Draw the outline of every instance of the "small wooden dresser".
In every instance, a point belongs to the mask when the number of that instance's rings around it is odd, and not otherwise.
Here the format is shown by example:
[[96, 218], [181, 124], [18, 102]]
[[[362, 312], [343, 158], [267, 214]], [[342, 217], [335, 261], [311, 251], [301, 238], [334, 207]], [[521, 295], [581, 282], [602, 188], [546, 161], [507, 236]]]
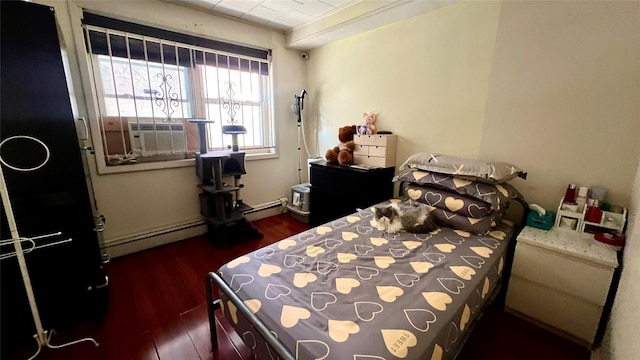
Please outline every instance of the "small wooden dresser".
[[382, 167], [386, 167], [395, 166], [396, 156], [397, 135], [373, 134], [375, 135], [354, 135], [354, 142], [356, 146], [353, 153], [354, 155], [354, 163]]

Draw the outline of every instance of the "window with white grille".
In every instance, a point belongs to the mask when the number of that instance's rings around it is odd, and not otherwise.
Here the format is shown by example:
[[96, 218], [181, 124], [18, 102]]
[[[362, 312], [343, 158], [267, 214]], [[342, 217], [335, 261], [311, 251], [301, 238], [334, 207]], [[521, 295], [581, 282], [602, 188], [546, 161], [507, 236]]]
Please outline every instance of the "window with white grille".
[[[248, 133], [238, 136], [239, 147], [248, 153], [273, 153], [275, 148], [273, 123], [271, 116], [271, 102], [270, 56], [267, 50], [254, 49], [147, 27], [85, 13], [84, 33], [93, 76], [97, 106], [99, 110], [99, 129], [107, 165], [117, 165], [148, 161], [164, 161], [191, 157], [199, 148], [197, 126], [187, 120], [194, 118], [212, 120], [207, 126], [207, 142], [210, 150], [221, 150], [231, 146], [231, 135], [222, 135], [222, 125], [243, 125]], [[202, 46], [210, 43], [213, 47]]]

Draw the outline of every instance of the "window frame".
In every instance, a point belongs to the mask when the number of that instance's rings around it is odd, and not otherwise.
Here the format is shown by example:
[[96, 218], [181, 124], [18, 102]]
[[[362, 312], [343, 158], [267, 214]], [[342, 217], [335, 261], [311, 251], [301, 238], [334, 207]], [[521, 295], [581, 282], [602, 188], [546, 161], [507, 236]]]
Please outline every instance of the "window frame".
[[[104, 174], [123, 173], [194, 166], [196, 161], [192, 158], [160, 160], [120, 166], [115, 166], [107, 164], [106, 149], [103, 145], [103, 134], [100, 124], [102, 115], [99, 108], [104, 108], [104, 94], [99, 94], [97, 89], [101, 89], [101, 84], [97, 84], [95, 79], [100, 78], [98, 69], [94, 69], [92, 56], [98, 56], [86, 51], [84, 38], [86, 25], [82, 23], [82, 15], [76, 18], [72, 17], [72, 24], [78, 29], [75, 38], [81, 73], [86, 96], [85, 97], [89, 120], [88, 125], [89, 136], [93, 146], [89, 148], [95, 156], [98, 174]], [[246, 161], [279, 158], [277, 134], [277, 127], [274, 115], [275, 90], [274, 85], [274, 64], [270, 54], [266, 62], [269, 67], [267, 81], [262, 81], [264, 87], [267, 91], [262, 109], [264, 116], [262, 128], [267, 132], [271, 142], [271, 146], [258, 149], [240, 149], [246, 153]], [[209, 99], [203, 97], [204, 101], [197, 102], [205, 109], [196, 109], [192, 107], [192, 117], [199, 117], [200, 111], [206, 111], [206, 105]], [[187, 86], [191, 96], [198, 96], [194, 89], [201, 94], [204, 90], [197, 87]], [[192, 76], [198, 67], [187, 69], [188, 76]], [[83, 8], [77, 7], [76, 12], [83, 15]], [[212, 50], [217, 53], [225, 53], [224, 51]], [[230, 56], [236, 56], [240, 54], [229, 53]], [[185, 37], [193, 35], [184, 33]], [[126, 57], [120, 59], [127, 61]]]

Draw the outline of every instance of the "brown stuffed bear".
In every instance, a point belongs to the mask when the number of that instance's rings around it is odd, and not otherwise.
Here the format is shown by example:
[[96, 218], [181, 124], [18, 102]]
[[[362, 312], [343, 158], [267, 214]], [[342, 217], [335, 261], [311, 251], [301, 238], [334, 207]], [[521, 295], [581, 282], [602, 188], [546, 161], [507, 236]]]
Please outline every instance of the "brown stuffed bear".
[[330, 163], [335, 163], [336, 161], [341, 165], [347, 165], [353, 163], [353, 156], [352, 154], [355, 147], [355, 143], [353, 141], [354, 135], [356, 132], [356, 125], [346, 126], [340, 128], [338, 134], [338, 138], [340, 143], [332, 149], [327, 150], [325, 156], [326, 160]]

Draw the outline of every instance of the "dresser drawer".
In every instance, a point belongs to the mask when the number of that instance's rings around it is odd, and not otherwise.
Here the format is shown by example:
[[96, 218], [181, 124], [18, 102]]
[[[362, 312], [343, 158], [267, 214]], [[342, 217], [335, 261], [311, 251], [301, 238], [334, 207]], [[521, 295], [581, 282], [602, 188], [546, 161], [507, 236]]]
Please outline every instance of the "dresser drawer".
[[368, 155], [372, 156], [381, 157], [387, 157], [391, 151], [391, 148], [386, 146], [370, 146], [368, 147], [369, 151]]
[[385, 167], [394, 166], [395, 161], [387, 158], [362, 155], [354, 155], [354, 164], [361, 164], [380, 167]]
[[530, 281], [511, 275], [506, 302], [507, 307], [563, 331], [592, 344], [600, 321], [602, 308]]
[[397, 137], [396, 135], [383, 135], [376, 134], [372, 135], [354, 135], [354, 143], [357, 144], [364, 145], [387, 146], [395, 146]]
[[355, 155], [369, 155], [369, 150], [370, 146], [360, 145], [356, 144], [353, 153]]
[[605, 303], [613, 273], [613, 269], [603, 267], [580, 260], [518, 241], [516, 248], [516, 252], [511, 273], [517, 276], [543, 285], [560, 292], [565, 293], [600, 307]]
[[391, 148], [383, 146], [365, 145], [355, 145], [353, 153], [355, 155], [366, 155], [378, 157], [386, 157], [393, 153]]

